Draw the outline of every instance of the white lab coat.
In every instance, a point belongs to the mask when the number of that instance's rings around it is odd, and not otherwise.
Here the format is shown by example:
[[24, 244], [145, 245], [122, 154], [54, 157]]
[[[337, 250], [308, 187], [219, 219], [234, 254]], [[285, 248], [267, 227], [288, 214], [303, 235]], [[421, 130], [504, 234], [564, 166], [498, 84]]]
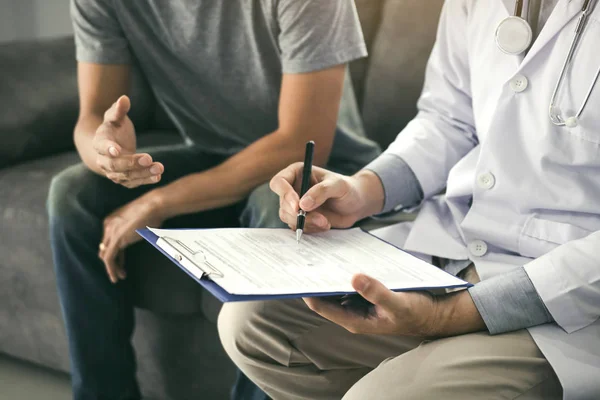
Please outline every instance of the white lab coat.
[[[437, 39], [428, 67], [425, 87], [420, 102], [420, 113], [402, 132], [388, 150], [404, 159], [416, 174], [427, 199], [403, 246], [410, 251], [454, 259], [472, 259], [482, 280], [523, 265], [556, 323], [529, 329], [533, 338], [555, 370], [563, 386], [565, 399], [600, 399], [600, 81], [596, 86], [578, 125], [573, 128], [552, 126], [548, 116], [549, 102], [571, 42], [583, 0], [561, 0], [526, 56], [510, 56], [500, 52], [495, 43], [495, 30], [499, 22], [513, 13], [514, 0], [446, 0]], [[558, 103], [564, 114], [571, 115], [580, 107], [600, 63], [600, 9], [599, 5], [591, 15]], [[446, 195], [431, 198], [446, 186]]]

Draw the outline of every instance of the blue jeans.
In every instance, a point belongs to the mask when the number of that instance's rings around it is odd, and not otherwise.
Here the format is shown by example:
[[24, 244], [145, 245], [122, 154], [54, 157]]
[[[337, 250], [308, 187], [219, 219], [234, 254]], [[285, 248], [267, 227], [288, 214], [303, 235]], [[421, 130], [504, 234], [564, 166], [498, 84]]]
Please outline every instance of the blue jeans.
[[[136, 371], [135, 355], [131, 342], [134, 326], [134, 312], [127, 279], [115, 285], [110, 283], [103, 265], [97, 254], [103, 231], [103, 219], [114, 210], [134, 200], [155, 186], [149, 186], [133, 189], [127, 189], [95, 174], [80, 164], [67, 169], [55, 177], [51, 185], [48, 201], [51, 243], [60, 299], [69, 342], [74, 400], [104, 399], [117, 400], [140, 399], [140, 394], [135, 377]], [[244, 203], [221, 209], [173, 219], [165, 223], [165, 227], [223, 227], [240, 225], [250, 227], [284, 227], [278, 216], [278, 197], [264, 185], [255, 190]], [[186, 175], [208, 169], [222, 162], [224, 157], [204, 153], [188, 146], [173, 146], [146, 150], [166, 167], [160, 184], [164, 185]], [[240, 373], [234, 391], [238, 399], [267, 399], [261, 391]]]

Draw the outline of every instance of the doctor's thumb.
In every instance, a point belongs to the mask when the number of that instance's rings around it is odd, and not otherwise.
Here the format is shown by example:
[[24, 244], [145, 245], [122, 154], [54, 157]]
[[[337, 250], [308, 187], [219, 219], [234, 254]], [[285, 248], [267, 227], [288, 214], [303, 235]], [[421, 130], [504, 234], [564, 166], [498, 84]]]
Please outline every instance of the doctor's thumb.
[[391, 291], [380, 282], [375, 279], [363, 274], [357, 274], [352, 279], [352, 286], [361, 296], [372, 304], [384, 306], [390, 302], [393, 296], [393, 292]]

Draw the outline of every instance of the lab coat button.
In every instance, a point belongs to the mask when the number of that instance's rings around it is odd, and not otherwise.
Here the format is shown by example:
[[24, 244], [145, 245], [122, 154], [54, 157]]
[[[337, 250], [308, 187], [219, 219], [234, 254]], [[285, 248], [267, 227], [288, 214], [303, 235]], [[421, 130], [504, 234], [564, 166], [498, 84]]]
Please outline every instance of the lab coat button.
[[468, 248], [470, 252], [473, 256], [480, 257], [484, 256], [487, 253], [488, 249], [487, 245], [484, 241], [478, 240], [473, 240], [468, 246]]
[[488, 190], [494, 187], [495, 183], [495, 179], [494, 175], [488, 172], [480, 174], [477, 178], [477, 183], [480, 188]]
[[514, 92], [519, 93], [525, 91], [528, 86], [528, 79], [524, 76], [519, 74], [514, 77], [510, 82], [510, 87]]

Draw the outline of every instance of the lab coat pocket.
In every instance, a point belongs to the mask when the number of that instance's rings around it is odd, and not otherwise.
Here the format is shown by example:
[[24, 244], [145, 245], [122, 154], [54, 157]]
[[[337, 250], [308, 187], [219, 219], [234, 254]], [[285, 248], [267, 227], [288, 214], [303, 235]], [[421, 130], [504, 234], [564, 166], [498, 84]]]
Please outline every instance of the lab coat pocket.
[[593, 232], [572, 224], [543, 219], [533, 216], [528, 220], [521, 233], [519, 241], [519, 253], [523, 256], [535, 258], [539, 257], [553, 250], [557, 247], [568, 242], [586, 237]]

